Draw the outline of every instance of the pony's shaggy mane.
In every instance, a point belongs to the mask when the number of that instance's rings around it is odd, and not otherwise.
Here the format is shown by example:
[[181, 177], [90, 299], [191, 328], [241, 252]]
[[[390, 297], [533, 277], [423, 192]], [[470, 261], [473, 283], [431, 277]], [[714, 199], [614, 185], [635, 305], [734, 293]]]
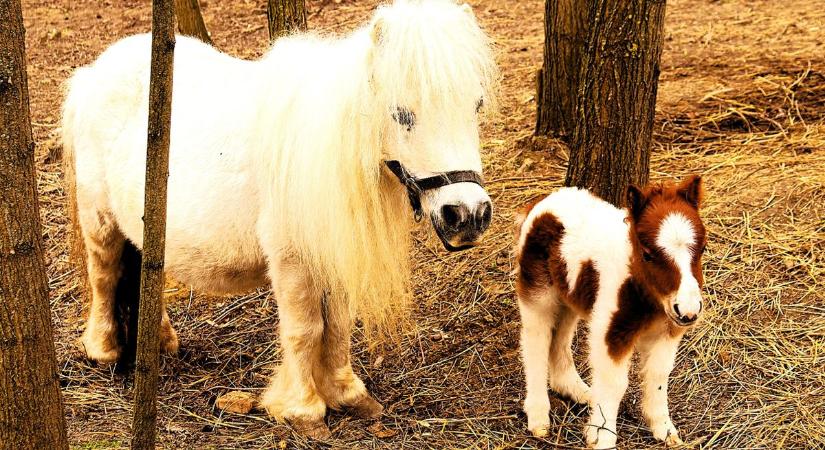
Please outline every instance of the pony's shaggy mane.
[[[406, 195], [398, 182], [382, 166], [384, 143], [392, 139], [402, 139], [390, 114], [397, 105], [415, 105], [417, 110], [438, 117], [443, 126], [448, 126], [456, 108], [474, 108], [477, 99], [483, 97], [486, 111], [495, 110], [498, 76], [490, 44], [469, 10], [450, 1], [401, 1], [378, 9], [370, 24], [343, 38], [323, 38], [312, 34], [296, 35], [277, 41], [260, 62], [266, 69], [260, 73], [279, 73], [266, 95], [282, 97], [269, 108], [265, 100], [256, 129], [269, 131], [260, 137], [264, 142], [283, 143], [286, 148], [272, 148], [260, 158], [273, 178], [261, 186], [263, 198], [282, 213], [275, 221], [283, 251], [292, 253], [310, 268], [315, 278], [333, 299], [347, 302], [364, 323], [366, 333], [377, 330], [393, 333], [405, 317], [409, 302], [409, 241], [413, 221]], [[301, 61], [303, 68], [285, 73], [276, 67], [289, 61]], [[291, 117], [283, 123], [273, 123], [272, 117]], [[283, 95], [292, 95], [292, 101], [284, 101]], [[287, 113], [274, 108], [291, 108]], [[333, 134], [327, 130], [344, 130]]]

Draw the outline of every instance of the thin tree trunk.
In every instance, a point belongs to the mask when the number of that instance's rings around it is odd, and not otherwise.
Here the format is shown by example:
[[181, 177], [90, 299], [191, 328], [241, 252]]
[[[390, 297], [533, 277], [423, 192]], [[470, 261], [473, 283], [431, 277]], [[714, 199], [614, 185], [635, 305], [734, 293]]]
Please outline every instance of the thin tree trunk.
[[582, 67], [582, 56], [587, 36], [587, 0], [546, 0], [545, 9], [545, 42], [543, 67], [537, 72], [537, 117], [535, 135], [556, 135], [567, 139], [573, 133], [579, 77]]
[[68, 449], [63, 404], [60, 391], [53, 336], [36, 187], [33, 140], [31, 132], [22, 12], [19, 0], [0, 0], [0, 450], [37, 449]]
[[159, 331], [162, 313], [162, 295], [164, 283], [164, 262], [167, 188], [173, 72], [173, 62], [175, 42], [174, 27], [174, 6], [172, 0], [153, 0], [152, 19], [152, 48], [146, 169], [143, 247], [141, 278], [141, 294], [138, 312], [138, 345], [136, 359], [136, 368], [132, 449], [155, 449], [157, 409], [156, 401], [157, 393], [160, 342]]
[[570, 157], [565, 184], [584, 187], [617, 206], [623, 206], [626, 187], [630, 183], [644, 184], [648, 181], [651, 139], [663, 40], [665, 0], [588, 0], [590, 9], [588, 22], [589, 32], [586, 49], [583, 56], [575, 128], [570, 144]]
[[175, 6], [178, 23], [178, 29], [181, 34], [191, 36], [211, 45], [212, 41], [207, 30], [201, 11], [198, 0], [175, 0]]
[[303, 31], [307, 29], [306, 8], [304, 0], [268, 0], [268, 5], [267, 12], [270, 40], [273, 41], [277, 38], [296, 31]]

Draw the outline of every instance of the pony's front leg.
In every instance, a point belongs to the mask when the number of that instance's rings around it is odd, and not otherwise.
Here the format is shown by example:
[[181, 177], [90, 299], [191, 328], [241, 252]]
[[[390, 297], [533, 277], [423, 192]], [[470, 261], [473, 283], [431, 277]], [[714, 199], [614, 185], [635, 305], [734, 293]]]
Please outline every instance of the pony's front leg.
[[641, 358], [642, 400], [642, 412], [655, 438], [665, 442], [668, 447], [682, 444], [679, 434], [670, 417], [669, 413], [667, 396], [668, 388], [668, 377], [673, 367], [681, 336], [674, 337], [665, 331], [657, 335], [649, 337], [641, 342], [639, 348]]
[[323, 339], [321, 363], [317, 368], [315, 375], [316, 382], [328, 406], [336, 409], [342, 407], [349, 408], [360, 417], [369, 418], [379, 417], [383, 410], [383, 406], [374, 399], [368, 392], [363, 382], [354, 372], [351, 364], [350, 339], [352, 319], [346, 299], [333, 295], [325, 295], [324, 309], [325, 325]]
[[590, 408], [590, 419], [585, 430], [586, 442], [590, 448], [603, 449], [611, 449], [616, 447], [617, 436], [616, 431], [616, 423], [619, 406], [628, 386], [628, 374], [632, 350], [628, 350], [616, 358], [608, 350], [608, 346], [612, 344], [607, 341], [605, 334], [606, 329], [595, 325], [591, 321], [591, 332], [589, 341], [590, 349], [590, 361], [592, 377]]
[[278, 261], [271, 261], [270, 273], [274, 292], [278, 306], [282, 352], [282, 362], [260, 402], [270, 415], [289, 422], [300, 433], [313, 438], [322, 439], [328, 438], [331, 434], [324, 421], [327, 406], [319, 393], [312, 373], [320, 361], [320, 355], [324, 326], [322, 314], [321, 295], [307, 270], [296, 261], [280, 257]]

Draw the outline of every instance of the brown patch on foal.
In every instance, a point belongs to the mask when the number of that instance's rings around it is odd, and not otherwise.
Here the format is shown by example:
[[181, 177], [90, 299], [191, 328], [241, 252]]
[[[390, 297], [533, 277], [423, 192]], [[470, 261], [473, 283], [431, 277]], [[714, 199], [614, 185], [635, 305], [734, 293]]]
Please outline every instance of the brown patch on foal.
[[561, 240], [564, 234], [564, 227], [558, 219], [551, 213], [545, 213], [536, 217], [527, 233], [524, 244], [518, 255], [518, 274], [516, 282], [516, 289], [520, 299], [529, 300], [531, 291], [540, 290], [554, 285], [561, 291], [566, 293], [568, 289], [566, 278], [567, 274], [567, 266], [560, 253]]
[[[535, 218], [527, 234], [523, 247], [518, 256], [519, 271], [516, 283], [516, 289], [520, 299], [530, 301], [530, 292], [554, 286], [558, 289], [563, 301], [580, 313], [588, 313], [594, 304], [599, 284], [599, 275], [592, 260], [583, 262], [572, 291], [567, 281], [568, 271], [567, 264], [561, 254], [561, 241], [566, 230], [563, 225], [552, 213], [545, 213]], [[531, 209], [538, 201], [527, 206]]]
[[645, 291], [644, 287], [639, 284], [632, 278], [628, 278], [621, 287], [619, 293], [618, 308], [612, 318], [606, 334], [606, 342], [609, 354], [614, 361], [618, 361], [622, 359], [633, 349], [638, 337], [657, 320], [667, 319], [659, 301], [653, 298]]
[[564, 296], [567, 304], [582, 314], [589, 312], [592, 308], [595, 302], [599, 287], [599, 274], [592, 260], [586, 260], [582, 265], [577, 278], [573, 291]]

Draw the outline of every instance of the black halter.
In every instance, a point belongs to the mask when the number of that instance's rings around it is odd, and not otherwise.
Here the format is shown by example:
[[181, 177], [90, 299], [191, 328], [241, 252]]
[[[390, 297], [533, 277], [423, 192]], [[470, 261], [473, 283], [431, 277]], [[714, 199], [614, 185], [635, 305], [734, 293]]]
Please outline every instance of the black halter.
[[421, 195], [424, 191], [435, 189], [452, 184], [467, 182], [471, 182], [483, 187], [483, 180], [480, 174], [474, 171], [466, 170], [450, 171], [423, 178], [417, 178], [411, 173], [397, 160], [386, 160], [384, 162], [389, 169], [407, 189], [409, 200], [414, 213], [415, 220], [420, 221], [423, 216], [423, 209], [421, 203]]

